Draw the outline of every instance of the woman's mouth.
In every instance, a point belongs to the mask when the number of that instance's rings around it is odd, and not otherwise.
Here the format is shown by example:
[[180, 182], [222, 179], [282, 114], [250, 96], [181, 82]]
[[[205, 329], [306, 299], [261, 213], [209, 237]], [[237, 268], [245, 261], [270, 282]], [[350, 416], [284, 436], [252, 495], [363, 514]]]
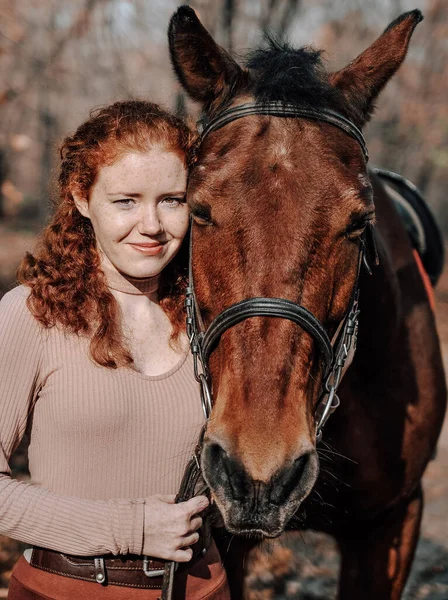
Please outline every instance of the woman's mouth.
[[130, 243], [129, 245], [139, 252], [146, 255], [150, 256], [154, 256], [162, 252], [165, 243], [155, 242], [149, 242], [147, 243]]

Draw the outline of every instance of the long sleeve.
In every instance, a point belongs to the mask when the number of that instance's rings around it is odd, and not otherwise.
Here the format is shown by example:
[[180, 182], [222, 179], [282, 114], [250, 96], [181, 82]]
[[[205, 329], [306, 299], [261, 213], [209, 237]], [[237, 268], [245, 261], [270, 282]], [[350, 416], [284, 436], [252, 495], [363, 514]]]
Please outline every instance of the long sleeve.
[[77, 555], [141, 553], [143, 545], [144, 519], [144, 499], [124, 499], [94, 500], [58, 495], [39, 486], [12, 480], [9, 465], [10, 456], [21, 440], [32, 416], [34, 404], [39, 401], [40, 387], [46, 383], [42, 379], [42, 365], [46, 331], [39, 325], [26, 306], [27, 289], [20, 287], [5, 295], [0, 304], [0, 533], [36, 546], [46, 547], [59, 551]]

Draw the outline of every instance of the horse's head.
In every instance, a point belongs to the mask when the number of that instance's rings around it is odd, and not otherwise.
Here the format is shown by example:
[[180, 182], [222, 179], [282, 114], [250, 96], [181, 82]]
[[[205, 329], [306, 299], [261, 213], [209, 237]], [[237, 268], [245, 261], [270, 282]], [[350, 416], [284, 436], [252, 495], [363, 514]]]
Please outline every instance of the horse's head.
[[[332, 338], [345, 316], [356, 281], [363, 231], [374, 218], [374, 204], [362, 148], [354, 136], [325, 120], [257, 115], [236, 119], [209, 133], [202, 142], [189, 180], [188, 197], [194, 220], [194, 280], [200, 311], [206, 326], [224, 309], [245, 299], [260, 297], [287, 299], [304, 307], [314, 315]], [[247, 318], [224, 331], [210, 356], [209, 366], [213, 384], [214, 406], [205, 437], [202, 463], [204, 474], [229, 529], [235, 533], [254, 532], [268, 536], [278, 535], [312, 488], [318, 475], [315, 414], [323, 379], [322, 353], [314, 335], [289, 319], [257, 316]], [[407, 13], [392, 23], [381, 37], [345, 69], [327, 75], [316, 52], [271, 42], [267, 48], [254, 51], [243, 69], [217, 44], [199, 22], [193, 10], [181, 6], [171, 20], [169, 35], [172, 60], [181, 83], [192, 98], [200, 102], [207, 116], [213, 118], [227, 108], [250, 102], [281, 102], [305, 109], [336, 112], [361, 128], [369, 118], [375, 98], [403, 60], [412, 31], [421, 18], [419, 11]]]

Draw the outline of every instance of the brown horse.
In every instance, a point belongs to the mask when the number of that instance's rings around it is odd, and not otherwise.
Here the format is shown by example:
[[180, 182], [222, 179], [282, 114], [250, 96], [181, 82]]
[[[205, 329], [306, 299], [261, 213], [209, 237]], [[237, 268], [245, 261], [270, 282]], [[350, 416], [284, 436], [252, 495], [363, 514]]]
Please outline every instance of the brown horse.
[[[213, 388], [213, 410], [206, 430], [202, 458], [203, 472], [228, 529], [231, 533], [274, 538], [287, 527], [320, 529], [336, 537], [342, 556], [339, 598], [355, 600], [399, 600], [416, 550], [423, 503], [420, 478], [435, 449], [444, 416], [446, 395], [442, 363], [433, 314], [405, 231], [391, 200], [367, 169], [360, 130], [370, 118], [375, 98], [404, 59], [412, 32], [422, 17], [417, 10], [402, 15], [360, 56], [339, 72], [325, 73], [318, 52], [269, 41], [269, 47], [252, 52], [244, 69], [219, 47], [200, 23], [193, 10], [181, 6], [171, 20], [169, 35], [172, 61], [180, 83], [210, 119], [235, 106], [273, 104], [291, 107], [301, 115], [247, 113], [214, 126], [202, 141], [189, 180], [188, 197], [193, 217], [193, 270], [197, 301], [205, 326], [229, 306], [251, 298], [278, 298], [293, 302], [308, 317], [302, 322], [270, 316], [250, 316], [221, 331], [210, 350], [209, 367]], [[316, 444], [316, 412], [319, 408], [325, 368], [322, 337], [333, 338], [353, 302], [353, 289], [360, 284], [358, 350], [338, 392], [342, 403], [326, 425], [323, 442]], [[358, 265], [374, 218], [379, 263], [370, 274]]]

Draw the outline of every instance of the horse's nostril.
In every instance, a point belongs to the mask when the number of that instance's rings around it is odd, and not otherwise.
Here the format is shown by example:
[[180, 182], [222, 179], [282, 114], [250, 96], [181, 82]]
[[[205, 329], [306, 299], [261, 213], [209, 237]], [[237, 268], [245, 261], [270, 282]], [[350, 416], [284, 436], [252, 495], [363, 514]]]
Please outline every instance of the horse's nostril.
[[250, 480], [241, 462], [229, 455], [220, 443], [215, 441], [209, 441], [204, 447], [204, 460], [209, 469], [209, 476], [212, 477], [214, 485], [229, 489], [230, 487], [232, 497], [236, 500], [243, 500], [250, 491]]
[[304, 469], [306, 465], [309, 460], [310, 455], [309, 454], [305, 454], [295, 459], [295, 460], [293, 464], [293, 469], [295, 473], [297, 476], [302, 474]]
[[295, 489], [300, 486], [300, 482], [310, 461], [311, 454], [307, 453], [297, 458], [290, 466], [279, 473], [271, 485], [270, 499], [271, 503], [279, 506], [284, 504]]
[[207, 448], [210, 455], [210, 458], [214, 461], [222, 461], [227, 454], [227, 453], [224, 449], [220, 444], [215, 442], [216, 443], [212, 443], [208, 444]]

